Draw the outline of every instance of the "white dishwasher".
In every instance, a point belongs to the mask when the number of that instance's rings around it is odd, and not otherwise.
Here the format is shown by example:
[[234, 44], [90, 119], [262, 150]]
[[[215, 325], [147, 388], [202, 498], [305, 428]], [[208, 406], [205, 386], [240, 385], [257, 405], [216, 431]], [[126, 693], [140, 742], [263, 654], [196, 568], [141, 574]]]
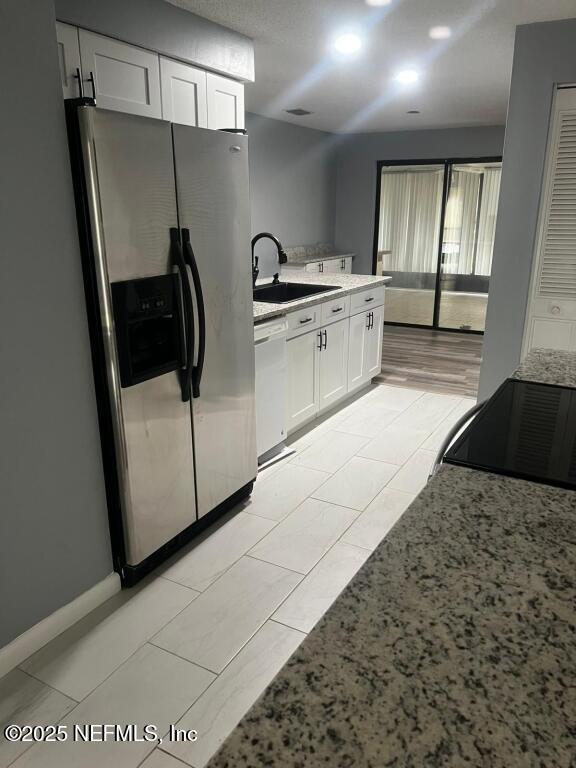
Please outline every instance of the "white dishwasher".
[[260, 463], [268, 460], [274, 453], [273, 448], [281, 449], [286, 435], [286, 396], [287, 356], [286, 339], [288, 326], [286, 319], [275, 319], [260, 323], [254, 327], [255, 347], [255, 363], [256, 375], [255, 382], [257, 450]]

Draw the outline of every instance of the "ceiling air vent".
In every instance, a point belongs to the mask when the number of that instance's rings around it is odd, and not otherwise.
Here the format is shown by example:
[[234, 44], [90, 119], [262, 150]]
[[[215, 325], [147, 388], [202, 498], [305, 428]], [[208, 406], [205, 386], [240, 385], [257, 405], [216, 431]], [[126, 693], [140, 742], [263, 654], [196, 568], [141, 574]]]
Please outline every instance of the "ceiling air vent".
[[301, 108], [296, 108], [292, 109], [288, 109], [284, 111], [288, 113], [299, 117], [308, 115], [312, 114], [312, 112], [308, 110]]

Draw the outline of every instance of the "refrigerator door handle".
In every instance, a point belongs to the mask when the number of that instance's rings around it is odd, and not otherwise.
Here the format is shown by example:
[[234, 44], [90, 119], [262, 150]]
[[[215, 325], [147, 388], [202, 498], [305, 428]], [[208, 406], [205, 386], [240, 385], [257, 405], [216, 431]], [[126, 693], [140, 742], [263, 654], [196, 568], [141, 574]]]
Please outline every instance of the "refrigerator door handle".
[[185, 329], [185, 356], [184, 365], [180, 370], [180, 382], [183, 402], [188, 402], [190, 398], [190, 392], [194, 354], [194, 319], [192, 297], [186, 269], [186, 264], [182, 252], [178, 228], [170, 228], [171, 247], [173, 263], [177, 268], [180, 275], [183, 301], [183, 313]]
[[192, 370], [192, 397], [197, 399], [200, 395], [200, 385], [202, 377], [205, 356], [206, 330], [205, 310], [201, 282], [198, 268], [190, 237], [190, 232], [188, 228], [182, 228], [182, 240], [184, 247], [185, 260], [191, 272], [196, 297], [199, 331], [198, 354], [197, 363]]

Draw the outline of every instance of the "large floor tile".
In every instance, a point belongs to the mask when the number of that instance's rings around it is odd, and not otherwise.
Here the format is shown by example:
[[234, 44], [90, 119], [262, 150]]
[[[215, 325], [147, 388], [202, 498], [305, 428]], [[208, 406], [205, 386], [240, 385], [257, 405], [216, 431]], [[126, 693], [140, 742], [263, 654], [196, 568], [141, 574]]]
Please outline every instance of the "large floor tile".
[[428, 430], [395, 425], [394, 423], [384, 429], [380, 434], [361, 449], [358, 455], [364, 457], [400, 466], [404, 464], [426, 439], [431, 434]]
[[81, 700], [127, 659], [145, 642], [192, 601], [198, 593], [188, 588], [164, 579], [157, 579], [149, 584], [132, 592], [123, 592], [108, 601], [36, 653], [21, 665], [24, 670], [74, 699]]
[[145, 760], [138, 768], [185, 768], [185, 764], [181, 760], [177, 759], [160, 748], [156, 748]]
[[350, 544], [370, 550], [374, 550], [391, 529], [414, 499], [416, 494], [395, 490], [386, 486], [344, 534], [341, 541]]
[[390, 410], [394, 410], [399, 412], [403, 411], [416, 402], [424, 393], [418, 390], [392, 386], [382, 385], [378, 385], [367, 395], [373, 403], [384, 407]]
[[251, 558], [243, 557], [152, 639], [154, 644], [215, 672], [221, 672], [224, 668], [301, 580], [301, 576], [283, 568]]
[[329, 477], [328, 473], [291, 464], [287, 464], [273, 475], [262, 480], [257, 480], [251, 497], [244, 508], [245, 512], [275, 521], [282, 520], [319, 487]]
[[308, 573], [338, 539], [356, 517], [359, 512], [312, 498], [304, 502], [249, 552], [250, 556], [296, 571], [303, 574]]
[[179, 728], [198, 730], [198, 740], [193, 743], [164, 743], [163, 748], [196, 768], [202, 768], [279, 671], [305, 637], [302, 633], [269, 620], [257, 633], [177, 724]]
[[164, 577], [199, 591], [204, 591], [232, 565], [274, 527], [274, 522], [239, 511], [219, 527], [211, 529], [205, 533], [200, 541], [194, 543], [190, 551], [179, 557], [166, 569], [161, 571]]
[[422, 450], [418, 450], [398, 472], [393, 478], [388, 485], [391, 488], [409, 493], [417, 494], [422, 490], [427, 483], [431, 467], [435, 457], [434, 453]]
[[273, 619], [303, 632], [309, 632], [314, 626], [370, 555], [369, 550], [338, 541], [284, 602], [273, 615]]
[[399, 415], [397, 419], [394, 423], [395, 426], [425, 430], [430, 433], [435, 430], [448, 414], [457, 406], [461, 399], [460, 397], [433, 393], [425, 393], [416, 402]]
[[474, 406], [476, 401], [471, 398], [463, 398], [438, 426], [435, 430], [421, 446], [423, 450], [428, 450], [436, 452], [440, 449], [442, 443], [456, 422], [469, 410]]
[[[171, 654], [149, 645], [145, 645], [61, 721], [71, 731], [74, 724], [136, 724], [140, 729], [148, 723], [157, 726], [159, 738], [166, 733], [171, 723], [175, 723], [203, 692], [214, 679], [213, 674]], [[87, 743], [70, 739], [66, 742], [37, 744], [21, 756], [14, 764], [16, 768], [100, 768], [107, 766], [134, 768], [156, 747], [157, 742], [127, 742], [113, 741]]]
[[336, 472], [368, 442], [368, 438], [336, 431], [331, 431], [324, 434], [316, 441], [292, 459], [291, 463], [296, 466], [302, 466], [330, 473]]
[[398, 411], [386, 408], [378, 403], [369, 401], [351, 410], [350, 414], [334, 427], [335, 430], [359, 436], [372, 438], [376, 436], [398, 416]]
[[380, 491], [391, 479], [398, 470], [397, 466], [365, 458], [354, 457], [313, 493], [314, 498], [362, 511]]
[[20, 670], [16, 669], [0, 679], [0, 768], [5, 768], [30, 747], [29, 743], [7, 741], [4, 736], [4, 729], [7, 725], [14, 724], [21, 726], [36, 725], [44, 726], [56, 724], [62, 717], [76, 705], [76, 701], [53, 689]]

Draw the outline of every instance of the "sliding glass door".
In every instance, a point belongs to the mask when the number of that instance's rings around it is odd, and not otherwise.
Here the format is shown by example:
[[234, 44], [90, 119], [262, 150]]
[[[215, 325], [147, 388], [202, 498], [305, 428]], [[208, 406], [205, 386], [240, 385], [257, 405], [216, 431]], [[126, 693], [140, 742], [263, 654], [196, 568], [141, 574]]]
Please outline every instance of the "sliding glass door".
[[382, 172], [380, 195], [379, 239], [378, 256], [383, 272], [393, 276], [393, 290], [387, 293], [386, 320], [391, 322], [415, 324], [428, 326], [433, 324], [439, 237], [443, 192], [444, 164], [436, 164], [427, 166], [397, 166]]
[[388, 274], [393, 278], [387, 290], [385, 319], [387, 323], [417, 325], [455, 330], [482, 332], [484, 328], [500, 181], [501, 161], [492, 159], [487, 161], [457, 162], [448, 161], [412, 164], [379, 164], [379, 179], [374, 261], [374, 274]]

